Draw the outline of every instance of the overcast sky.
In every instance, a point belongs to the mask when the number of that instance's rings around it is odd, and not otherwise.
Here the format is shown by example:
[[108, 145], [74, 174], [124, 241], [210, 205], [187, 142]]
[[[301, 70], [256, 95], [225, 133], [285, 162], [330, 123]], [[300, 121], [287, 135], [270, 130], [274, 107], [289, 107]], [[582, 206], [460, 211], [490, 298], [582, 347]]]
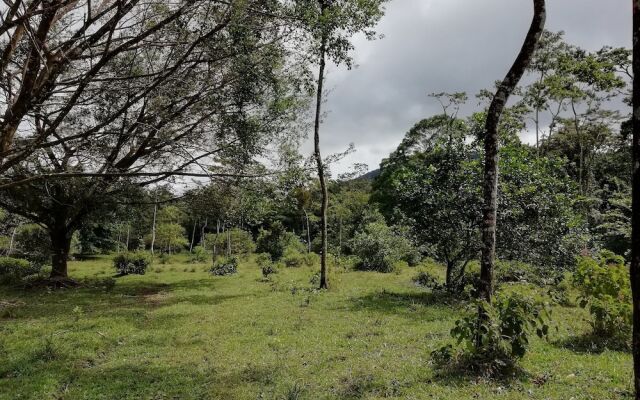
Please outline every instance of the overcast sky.
[[[396, 148], [406, 132], [419, 120], [440, 112], [440, 104], [428, 97], [428, 93], [466, 91], [471, 97], [481, 89], [491, 87], [492, 83], [503, 77], [515, 58], [530, 24], [533, 6], [531, 0], [391, 0], [377, 31], [384, 35], [383, 39], [370, 42], [356, 38], [354, 58], [358, 67], [350, 71], [334, 67], [330, 68], [326, 83], [330, 91], [325, 108], [327, 112], [322, 129], [321, 137], [324, 155], [343, 151], [353, 142], [357, 151], [332, 168], [335, 173], [345, 171], [352, 163], [360, 162], [368, 164], [370, 170], [378, 168], [380, 161]], [[548, 8], [547, 29], [554, 31], [565, 30], [567, 41], [590, 50], [598, 49], [605, 45], [631, 47], [631, 3], [627, 0], [547, 0]]]

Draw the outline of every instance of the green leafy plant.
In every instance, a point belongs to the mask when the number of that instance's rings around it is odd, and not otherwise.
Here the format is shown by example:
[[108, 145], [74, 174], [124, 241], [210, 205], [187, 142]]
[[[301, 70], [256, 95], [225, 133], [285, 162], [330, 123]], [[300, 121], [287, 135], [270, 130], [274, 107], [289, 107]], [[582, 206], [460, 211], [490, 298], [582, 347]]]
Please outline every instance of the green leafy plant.
[[0, 257], [0, 281], [9, 282], [15, 281], [37, 273], [41, 270], [37, 265], [31, 263], [27, 260], [9, 257]]
[[443, 289], [443, 285], [439, 282], [438, 278], [431, 274], [424, 271], [422, 271], [412, 278], [412, 280], [416, 285], [427, 289], [438, 290]]
[[625, 338], [631, 333], [632, 319], [631, 292], [629, 282], [628, 269], [625, 264], [624, 258], [604, 249], [595, 257], [579, 257], [572, 284], [580, 291], [579, 305], [584, 308], [588, 308], [593, 319], [591, 323], [595, 336]]
[[124, 276], [124, 275], [135, 274], [143, 275], [146, 273], [146, 269], [152, 264], [152, 258], [147, 252], [131, 252], [129, 253], [124, 253], [116, 255], [113, 259], [113, 264], [118, 274]]
[[237, 257], [230, 257], [228, 258], [224, 258], [215, 262], [214, 266], [208, 271], [213, 275], [216, 276], [222, 276], [231, 275], [237, 273], [238, 261]]
[[505, 297], [498, 297], [493, 304], [482, 301], [477, 301], [469, 315], [457, 321], [450, 334], [456, 340], [461, 349], [456, 349], [450, 344], [432, 353], [433, 360], [438, 365], [472, 373], [487, 377], [498, 377], [516, 369], [518, 361], [525, 356], [529, 346], [531, 335], [535, 333], [538, 337], [543, 338], [547, 337], [549, 332], [549, 306], [515, 293]]
[[189, 256], [189, 261], [192, 263], [201, 263], [207, 261], [208, 255], [208, 253], [204, 246], [195, 246], [192, 251], [192, 252]]
[[391, 227], [387, 226], [384, 222], [374, 222], [366, 225], [362, 231], [357, 233], [352, 240], [350, 245], [355, 255], [359, 257], [360, 261], [356, 268], [363, 270], [382, 272], [388, 273], [394, 271], [396, 263], [402, 260], [404, 256], [409, 253], [412, 248], [411, 244], [407, 239], [393, 231]]
[[256, 258], [256, 264], [260, 267], [262, 272], [263, 278], [268, 279], [270, 276], [279, 272], [277, 267], [273, 262], [270, 255], [267, 253], [260, 253]]

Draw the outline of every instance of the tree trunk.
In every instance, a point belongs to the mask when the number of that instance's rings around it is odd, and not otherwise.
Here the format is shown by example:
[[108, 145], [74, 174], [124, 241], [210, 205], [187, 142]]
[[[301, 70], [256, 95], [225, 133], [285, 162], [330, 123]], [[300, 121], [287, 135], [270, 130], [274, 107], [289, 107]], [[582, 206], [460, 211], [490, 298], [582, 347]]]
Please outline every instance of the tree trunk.
[[[322, 200], [320, 220], [321, 228], [321, 260], [320, 283], [320, 289], [328, 289], [327, 264], [327, 252], [328, 248], [327, 241], [327, 221], [328, 199], [328, 192], [325, 177], [325, 169], [320, 150], [320, 125], [324, 78], [326, 62], [327, 34], [326, 30], [323, 30], [320, 44], [319, 63], [319, 68], [317, 84], [317, 90], [316, 107], [314, 129], [314, 150], [322, 196]], [[320, 0], [322, 17], [324, 17], [329, 6], [326, 0]]]
[[63, 281], [68, 279], [68, 268], [67, 263], [69, 255], [72, 235], [73, 233], [64, 225], [48, 229], [51, 238], [52, 256], [52, 267], [50, 275], [50, 280], [59, 280]]
[[197, 223], [199, 221], [194, 221], [194, 225], [193, 226], [191, 238], [189, 252], [192, 253], [193, 249], [194, 242], [195, 238], [195, 234]]
[[640, 79], [634, 79], [640, 75], [640, 0], [633, 0], [633, 73], [634, 77], [633, 84], [633, 115], [632, 119], [633, 129], [633, 139], [632, 150], [633, 154], [632, 211], [632, 251], [630, 273], [633, 302], [633, 332], [632, 336], [635, 396], [636, 400], [640, 400]]
[[495, 255], [496, 239], [497, 204], [498, 187], [499, 137], [498, 131], [500, 119], [509, 97], [519, 82], [530, 62], [545, 25], [546, 15], [545, 0], [534, 0], [534, 16], [522, 48], [509, 72], [500, 84], [487, 113], [484, 142], [485, 150], [484, 183], [483, 183], [484, 199], [482, 229], [482, 242], [481, 273], [479, 293], [480, 298], [490, 302], [493, 290], [493, 282]]
[[311, 253], [311, 248], [310, 229], [309, 218], [306, 209], [303, 208], [303, 210], [305, 217], [306, 224], [307, 238], [307, 249], [308, 253]]
[[156, 236], [156, 227], [157, 211], [158, 207], [157, 200], [157, 193], [156, 195], [153, 215], [152, 230], [152, 235], [151, 246], [150, 250], [152, 255], [154, 254], [154, 248]]
[[11, 256], [12, 252], [13, 254], [13, 250], [15, 239], [15, 237], [18, 227], [14, 227], [12, 234], [10, 238], [9, 248], [8, 249], [7, 256]]
[[454, 287], [453, 276], [454, 269], [455, 263], [447, 261], [446, 266], [446, 277], [445, 284], [448, 290], [452, 291]]
[[126, 245], [126, 249], [127, 253], [129, 251], [130, 233], [130, 222], [128, 222], [127, 228]]

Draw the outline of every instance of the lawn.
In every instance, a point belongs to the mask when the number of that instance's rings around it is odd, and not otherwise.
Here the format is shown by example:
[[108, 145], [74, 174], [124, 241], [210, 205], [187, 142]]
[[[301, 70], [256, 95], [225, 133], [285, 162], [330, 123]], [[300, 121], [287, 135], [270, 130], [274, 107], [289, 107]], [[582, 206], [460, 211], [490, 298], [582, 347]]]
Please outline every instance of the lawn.
[[[310, 281], [316, 270], [308, 267], [284, 269], [270, 281], [263, 281], [259, 268], [252, 262], [241, 263], [237, 276], [211, 277], [205, 264], [190, 264], [181, 256], [175, 256], [166, 266], [156, 262], [144, 276], [117, 277], [113, 289], [101, 281], [114, 275], [109, 256], [70, 263], [70, 275], [86, 282], [82, 288], [59, 291], [0, 289], [0, 399], [389, 399], [614, 399], [631, 398], [632, 371], [630, 354], [613, 351], [588, 351], [579, 343], [589, 331], [586, 312], [579, 308], [556, 307], [553, 311], [555, 325], [550, 342], [535, 339], [522, 364], [527, 374], [515, 379], [498, 382], [439, 375], [430, 362], [430, 352], [450, 341], [449, 330], [464, 311], [464, 304], [436, 297], [414, 285], [411, 280], [418, 270], [410, 267], [393, 274], [334, 271], [331, 291], [315, 292]], [[533, 291], [523, 285], [509, 289]]]

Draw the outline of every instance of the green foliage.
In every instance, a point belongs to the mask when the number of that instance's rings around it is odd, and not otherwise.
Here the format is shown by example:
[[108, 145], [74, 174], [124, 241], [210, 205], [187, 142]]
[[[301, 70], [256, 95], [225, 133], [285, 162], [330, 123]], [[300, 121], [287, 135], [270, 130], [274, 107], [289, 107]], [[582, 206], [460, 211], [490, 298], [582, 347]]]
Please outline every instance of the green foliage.
[[472, 308], [470, 315], [457, 321], [451, 332], [452, 336], [462, 348], [457, 353], [451, 345], [446, 346], [432, 353], [435, 362], [443, 366], [451, 366], [488, 377], [494, 377], [503, 375], [514, 370], [518, 362], [526, 353], [529, 346], [529, 337], [534, 333], [541, 338], [547, 337], [549, 332], [549, 310], [548, 305], [534, 302], [531, 298], [525, 297], [515, 293], [505, 297], [498, 297], [493, 304], [482, 301], [478, 301]]
[[268, 279], [270, 276], [279, 272], [277, 267], [273, 262], [270, 255], [267, 253], [260, 253], [256, 258], [256, 263], [260, 268], [264, 279]]
[[357, 269], [382, 272], [388, 273], [393, 271], [397, 262], [402, 260], [412, 249], [412, 245], [408, 240], [397, 233], [383, 222], [374, 222], [366, 225], [362, 231], [357, 233], [350, 243], [350, 246], [353, 252], [360, 260]]
[[[382, 212], [391, 222], [409, 227], [418, 243], [425, 248], [426, 253], [447, 266], [447, 283], [449, 287], [462, 287], [457, 281], [463, 277], [467, 263], [477, 257], [480, 247], [482, 184], [481, 141], [469, 141], [475, 132], [478, 116], [473, 116], [468, 122], [446, 115], [438, 115], [420, 122], [409, 131], [400, 145], [382, 164], [381, 174], [374, 183], [372, 200], [379, 204]], [[500, 159], [499, 202], [498, 225], [503, 228], [498, 230], [497, 253], [501, 258], [520, 261], [542, 267], [547, 271], [566, 269], [573, 265], [573, 259], [583, 244], [584, 221], [573, 205], [577, 187], [564, 170], [563, 161], [538, 156], [533, 149], [519, 143], [515, 136], [502, 146]], [[517, 129], [504, 127], [501, 133], [505, 137], [513, 134]]]
[[30, 275], [37, 274], [40, 270], [39, 265], [31, 263], [27, 260], [9, 257], [0, 257], [0, 281], [7, 282], [12, 282], [26, 277]]
[[412, 281], [417, 285], [424, 288], [434, 290], [439, 290], [443, 288], [443, 285], [440, 283], [438, 278], [431, 274], [424, 271], [422, 271], [412, 278]]
[[51, 242], [47, 231], [40, 226], [35, 224], [22, 225], [18, 230], [17, 229], [15, 240], [17, 254], [30, 261], [39, 264], [45, 264], [50, 261], [51, 251]]
[[208, 250], [212, 252], [215, 244], [216, 255], [223, 255], [230, 251], [231, 255], [245, 257], [255, 252], [256, 250], [256, 245], [250, 232], [237, 228], [232, 228], [220, 234], [207, 234], [205, 237], [205, 243]]
[[624, 258], [606, 250], [600, 252], [597, 257], [579, 257], [573, 280], [574, 286], [580, 290], [580, 306], [584, 308], [588, 307], [593, 319], [592, 325], [595, 335], [625, 337], [631, 332], [632, 316], [631, 294], [629, 280], [629, 273], [624, 261]]
[[296, 249], [289, 246], [285, 251], [282, 257], [282, 261], [286, 267], [293, 268], [301, 267], [305, 263], [305, 259], [303, 254]]
[[189, 255], [189, 259], [191, 263], [201, 263], [207, 261], [207, 260], [209, 256], [209, 252], [202, 246], [195, 246], [192, 250], [191, 254]]
[[300, 252], [305, 251], [304, 245], [300, 241], [293, 233], [287, 232], [282, 224], [278, 221], [275, 221], [269, 230], [261, 230], [257, 240], [257, 251], [260, 253], [269, 253], [273, 260], [279, 260], [285, 255], [285, 250], [293, 248]]
[[[172, 253], [173, 252], [178, 252], [190, 244], [186, 237], [186, 230], [182, 225], [175, 223], [161, 223], [156, 226], [155, 242], [154, 246], [162, 252]], [[145, 238], [147, 245], [150, 246], [152, 239], [152, 234], [148, 234]]]
[[126, 253], [118, 254], [113, 259], [113, 264], [118, 274], [123, 275], [136, 274], [143, 275], [146, 273], [146, 269], [152, 264], [152, 258], [147, 252], [128, 252]]
[[208, 271], [215, 276], [223, 276], [235, 274], [237, 273], [238, 261], [237, 257], [226, 257], [215, 262], [214, 266]]

